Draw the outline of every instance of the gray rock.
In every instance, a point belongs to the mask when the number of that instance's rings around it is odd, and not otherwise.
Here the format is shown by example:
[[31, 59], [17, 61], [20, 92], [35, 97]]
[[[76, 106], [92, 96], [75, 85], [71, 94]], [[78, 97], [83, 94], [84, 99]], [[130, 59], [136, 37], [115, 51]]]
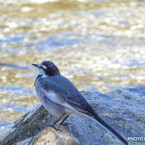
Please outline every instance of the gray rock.
[[[39, 103], [35, 108], [23, 116], [18, 120], [3, 130], [0, 134], [0, 145], [61, 145], [115, 145], [124, 144], [109, 131], [98, 123], [98, 122], [93, 119], [89, 119], [81, 116], [76, 115], [72, 115], [65, 121], [69, 124], [66, 126], [60, 126], [60, 130], [56, 130], [47, 126], [52, 123], [52, 121], [56, 119], [49, 115], [43, 106]], [[130, 139], [129, 144], [133, 145], [145, 144], [145, 113], [144, 109], [145, 101], [145, 86], [138, 86], [134, 88], [120, 88], [106, 94], [102, 94], [98, 92], [88, 92], [82, 91], [83, 96], [87, 99], [90, 104], [94, 109], [101, 117], [105, 121], [124, 137], [126, 140]]]

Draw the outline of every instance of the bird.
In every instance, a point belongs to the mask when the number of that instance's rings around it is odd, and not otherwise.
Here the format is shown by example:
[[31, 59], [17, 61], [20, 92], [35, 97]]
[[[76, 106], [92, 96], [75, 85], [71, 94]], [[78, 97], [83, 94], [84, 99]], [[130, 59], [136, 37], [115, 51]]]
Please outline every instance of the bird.
[[101, 118], [93, 109], [91, 106], [76, 87], [75, 87], [73, 83], [64, 76], [62, 75], [61, 74], [57, 66], [51, 61], [44, 61], [39, 64], [31, 64], [34, 66], [38, 68], [39, 70], [38, 75], [36, 79], [34, 84], [36, 92], [36, 93], [45, 109], [53, 116], [57, 117], [57, 120], [53, 123], [52, 127], [53, 127], [59, 122], [61, 123], [58, 125], [63, 125], [64, 121], [72, 114], [76, 114], [90, 117], [94, 119], [109, 130], [126, 145], [128, 145], [128, 142], [116, 131], [109, 125], [104, 121]]

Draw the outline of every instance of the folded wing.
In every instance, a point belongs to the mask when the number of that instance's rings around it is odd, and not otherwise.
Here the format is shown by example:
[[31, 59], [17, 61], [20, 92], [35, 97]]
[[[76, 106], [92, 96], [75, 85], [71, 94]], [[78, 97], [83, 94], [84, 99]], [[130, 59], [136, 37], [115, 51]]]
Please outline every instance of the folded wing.
[[[43, 92], [45, 95], [47, 97], [52, 101], [67, 108], [71, 110], [78, 111], [82, 113], [84, 113], [90, 115], [90, 112], [89, 114], [88, 110], [90, 107], [90, 106], [83, 96], [81, 94], [73, 85], [71, 82], [67, 82], [69, 80], [65, 79], [66, 80], [64, 81], [68, 83], [66, 84], [61, 84], [60, 82], [58, 83], [55, 81], [41, 81], [41, 83], [43, 83], [44, 88], [44, 92]], [[72, 89], [67, 89], [70, 88]]]

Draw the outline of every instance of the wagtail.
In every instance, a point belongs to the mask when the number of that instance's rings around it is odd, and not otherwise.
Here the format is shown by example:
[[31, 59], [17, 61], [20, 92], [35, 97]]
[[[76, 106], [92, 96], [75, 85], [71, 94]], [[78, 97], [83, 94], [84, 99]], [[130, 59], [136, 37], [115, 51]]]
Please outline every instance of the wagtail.
[[117, 132], [114, 129], [101, 119], [85, 99], [76, 87], [67, 78], [60, 74], [60, 72], [58, 68], [53, 62], [49, 61], [43, 61], [42, 63], [38, 64], [32, 64], [39, 69], [39, 71], [38, 75], [35, 81], [35, 86], [36, 92], [42, 104], [48, 112], [52, 115], [57, 117], [58, 119], [54, 122], [52, 126], [54, 127], [57, 122], [61, 121], [60, 124], [61, 126], [70, 114], [77, 114], [94, 118], [96, 120], [108, 129], [121, 140], [124, 144], [128, 145], [128, 142]]

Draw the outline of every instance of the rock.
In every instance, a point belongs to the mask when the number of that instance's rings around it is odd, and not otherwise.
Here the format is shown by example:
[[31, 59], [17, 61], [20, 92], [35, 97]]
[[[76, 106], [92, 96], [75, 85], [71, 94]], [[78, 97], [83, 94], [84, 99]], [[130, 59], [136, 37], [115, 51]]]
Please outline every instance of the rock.
[[[51, 116], [40, 103], [29, 112], [3, 130], [0, 135], [1, 140], [0, 141], [0, 145], [14, 145], [12, 144], [21, 145], [80, 145], [113, 145], [121, 145], [123, 144], [120, 140], [104, 127], [97, 122], [93, 119], [88, 118], [76, 115], [72, 115], [65, 121], [69, 124], [66, 126], [60, 126], [60, 130], [56, 130], [48, 126], [52, 121], [56, 119]], [[103, 120], [111, 126], [127, 140], [130, 139], [129, 144], [139, 145], [145, 143], [145, 140], [141, 141], [141, 138], [136, 141], [137, 137], [141, 137], [145, 138], [145, 113], [144, 109], [145, 101], [145, 86], [138, 86], [134, 88], [120, 88], [106, 94], [102, 94], [98, 92], [88, 92], [83, 91], [82, 94], [88, 101], [93, 108], [100, 116]]]

